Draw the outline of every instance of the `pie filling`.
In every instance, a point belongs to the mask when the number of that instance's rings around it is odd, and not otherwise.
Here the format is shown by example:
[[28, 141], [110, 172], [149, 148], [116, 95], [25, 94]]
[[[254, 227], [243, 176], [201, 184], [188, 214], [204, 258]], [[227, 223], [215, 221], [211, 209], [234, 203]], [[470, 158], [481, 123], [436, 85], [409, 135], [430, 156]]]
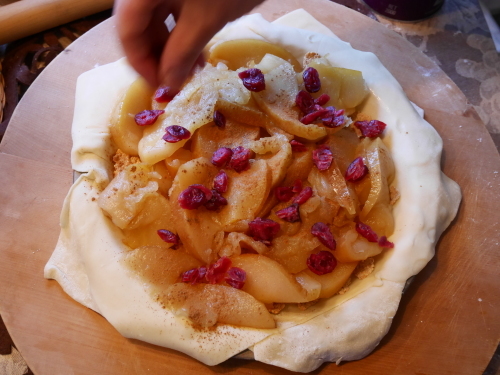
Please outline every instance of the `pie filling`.
[[274, 315], [293, 304], [305, 309], [321, 300], [347, 291], [352, 277], [365, 278], [373, 269], [374, 257], [396, 246], [388, 240], [394, 230], [392, 207], [399, 195], [393, 185], [395, 174], [391, 154], [380, 137], [388, 125], [357, 111], [368, 93], [361, 71], [332, 67], [327, 59], [315, 53], [308, 53], [301, 64], [285, 48], [259, 40], [241, 39], [220, 43], [212, 47], [208, 61], [175, 96], [163, 87], [155, 92], [140, 78], [130, 86], [115, 111], [110, 128], [113, 141], [118, 149], [114, 157], [115, 177], [99, 195], [98, 205], [123, 233], [123, 242], [129, 250], [123, 261], [134, 274], [146, 283], [153, 298], [176, 315], [186, 317], [194, 326], [209, 327], [220, 324], [266, 329], [276, 327]]

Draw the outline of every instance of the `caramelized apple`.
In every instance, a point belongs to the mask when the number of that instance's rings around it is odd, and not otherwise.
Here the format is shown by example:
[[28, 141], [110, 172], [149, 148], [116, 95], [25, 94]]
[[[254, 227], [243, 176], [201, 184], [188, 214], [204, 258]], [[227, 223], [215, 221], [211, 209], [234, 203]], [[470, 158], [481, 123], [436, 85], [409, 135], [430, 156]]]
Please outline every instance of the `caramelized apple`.
[[176, 315], [186, 317], [196, 324], [203, 327], [210, 327], [215, 325], [216, 323], [264, 329], [268, 329], [275, 328], [275, 322], [263, 303], [258, 301], [249, 294], [234, 288], [222, 285], [199, 284], [193, 285], [179, 283], [170, 286], [166, 292], [159, 296], [159, 300]]
[[368, 225], [380, 236], [384, 235], [388, 236], [393, 233], [394, 224], [390, 202], [390, 197], [389, 186], [394, 177], [394, 167], [389, 151], [380, 138], [376, 138], [372, 140], [365, 138], [362, 142], [361, 146], [365, 149], [365, 158], [369, 173], [371, 185], [370, 192], [366, 201], [360, 214], [360, 220]]
[[202, 207], [192, 210], [182, 208], [179, 204], [178, 198], [182, 191], [194, 184], [200, 184], [210, 188], [218, 169], [214, 166], [206, 158], [198, 158], [183, 164], [179, 169], [174, 180], [170, 193], [170, 198], [173, 218], [177, 228], [177, 232], [186, 250], [192, 255], [198, 259], [208, 264], [212, 262], [216, 256], [211, 249], [215, 234], [222, 229], [220, 224], [214, 220], [214, 213]]
[[183, 251], [175, 250], [154, 246], [142, 246], [126, 254], [124, 261], [130, 269], [144, 281], [154, 286], [154, 290], [163, 291], [170, 285], [176, 283], [183, 272], [203, 265], [198, 260]]
[[321, 291], [318, 298], [329, 298], [336, 294], [345, 284], [356, 267], [359, 262], [343, 263], [338, 262], [333, 272], [322, 275], [318, 275], [314, 273], [308, 269], [301, 272], [297, 277], [306, 275], [310, 277], [316, 281], [321, 284]]
[[265, 303], [271, 303], [276, 302], [287, 303], [298, 302], [296, 303], [307, 302], [318, 298], [309, 294], [295, 279], [286, 269], [277, 262], [263, 255], [253, 254], [245, 254], [231, 258], [233, 266], [241, 268], [246, 272], [246, 281], [242, 290], [255, 297], [256, 299]]
[[143, 135], [143, 127], [137, 125], [134, 119], [135, 115], [144, 110], [150, 109], [151, 105], [151, 99], [154, 92], [152, 88], [147, 83], [143, 78], [138, 78], [129, 88], [126, 92], [116, 111], [118, 112], [111, 123], [110, 132], [117, 147], [127, 154], [132, 155], [138, 155], [138, 145]]
[[239, 39], [235, 40], [225, 41], [215, 45], [211, 49], [208, 61], [215, 65], [219, 62], [224, 62], [231, 70], [236, 70], [242, 67], [247, 67], [250, 62], [259, 63], [266, 54], [275, 55], [292, 64], [297, 72], [302, 70], [301, 65], [290, 52], [279, 46], [261, 40], [253, 39]]
[[[115, 225], [121, 229], [137, 227], [148, 223], [155, 219], [159, 216], [158, 212], [154, 211], [155, 199], [161, 196], [158, 192], [158, 184], [156, 181], [160, 176], [153, 171], [153, 167], [142, 163], [128, 165], [112, 180], [100, 195], [98, 199], [98, 205], [112, 220]], [[145, 207], [153, 209], [151, 213], [144, 212], [141, 220], [138, 218], [145, 208]]]

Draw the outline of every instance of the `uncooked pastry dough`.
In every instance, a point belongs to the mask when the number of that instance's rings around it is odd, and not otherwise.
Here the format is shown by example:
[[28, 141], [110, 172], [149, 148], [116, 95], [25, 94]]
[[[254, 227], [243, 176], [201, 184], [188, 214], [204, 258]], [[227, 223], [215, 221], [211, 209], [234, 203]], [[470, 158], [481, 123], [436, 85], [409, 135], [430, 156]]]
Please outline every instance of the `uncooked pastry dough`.
[[249, 348], [257, 360], [296, 371], [309, 372], [320, 366], [323, 362], [360, 359], [373, 350], [387, 332], [397, 309], [405, 281], [420, 271], [432, 257], [437, 240], [456, 214], [461, 197], [458, 185], [445, 176], [440, 169], [442, 142], [436, 131], [417, 113], [398, 83], [373, 54], [354, 50], [349, 44], [341, 41], [327, 28], [303, 10], [296, 10], [270, 24], [257, 14], [244, 17], [227, 26], [210, 42], [242, 38], [258, 38], [283, 46], [300, 61], [306, 52], [313, 51], [327, 57], [332, 65], [361, 71], [371, 92], [362, 108], [363, 112], [388, 124], [383, 140], [391, 150], [396, 170], [395, 186], [402, 196], [394, 207], [395, 230], [390, 239], [396, 246], [394, 250], [384, 252], [371, 275], [352, 284], [348, 293], [323, 301], [303, 312], [290, 309], [277, 315], [277, 330], [263, 330], [219, 325], [214, 331], [202, 332], [193, 329], [183, 318], [175, 316], [153, 301], [140, 280], [131, 275], [121, 261], [126, 250], [121, 240], [123, 235], [100, 210], [95, 199], [112, 177], [110, 157], [115, 151], [112, 145], [108, 125], [111, 110], [126, 88], [138, 77], [123, 59], [82, 74], [78, 80], [72, 133], [73, 137], [72, 164], [74, 170], [84, 173], [73, 185], [65, 201], [61, 217], [61, 232], [57, 246], [45, 269], [45, 277], [57, 280], [68, 294], [79, 302], [103, 315], [122, 335], [181, 351], [209, 365], [215, 365]]

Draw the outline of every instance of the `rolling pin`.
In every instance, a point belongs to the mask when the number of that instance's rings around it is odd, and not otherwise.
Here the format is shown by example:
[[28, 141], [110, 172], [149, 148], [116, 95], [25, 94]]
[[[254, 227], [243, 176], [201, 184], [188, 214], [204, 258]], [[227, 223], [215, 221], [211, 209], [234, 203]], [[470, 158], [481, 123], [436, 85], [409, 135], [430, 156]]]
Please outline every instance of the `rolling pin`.
[[113, 0], [19, 0], [15, 2], [0, 6], [0, 45], [9, 42], [16, 40], [77, 19], [86, 16], [111, 8], [113, 5]]

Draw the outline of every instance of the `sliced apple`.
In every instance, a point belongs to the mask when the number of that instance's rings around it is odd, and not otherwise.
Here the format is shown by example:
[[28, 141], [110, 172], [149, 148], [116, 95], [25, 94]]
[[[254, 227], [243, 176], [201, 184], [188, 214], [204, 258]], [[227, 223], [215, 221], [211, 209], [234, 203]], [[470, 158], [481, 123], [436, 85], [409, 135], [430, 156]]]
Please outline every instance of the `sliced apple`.
[[323, 275], [318, 275], [314, 273], [308, 269], [303, 271], [297, 275], [297, 278], [307, 276], [311, 278], [317, 282], [321, 284], [321, 291], [318, 298], [329, 298], [336, 294], [345, 284], [356, 267], [359, 262], [341, 263], [339, 262], [333, 271], [333, 272]]
[[172, 210], [172, 215], [177, 228], [177, 232], [187, 252], [203, 262], [208, 264], [215, 260], [216, 254], [212, 250], [212, 244], [216, 233], [222, 229], [218, 221], [214, 220], [215, 213], [207, 210], [203, 207], [197, 209], [191, 210], [181, 208], [178, 202], [179, 194], [191, 185], [196, 184], [200, 184], [210, 189], [214, 178], [219, 170], [209, 162], [206, 158], [198, 158], [185, 163], [179, 168], [170, 191], [170, 199]]
[[136, 114], [145, 110], [151, 109], [151, 101], [154, 91], [142, 77], [134, 81], [125, 93], [123, 98], [117, 107], [115, 115], [110, 126], [110, 131], [113, 139], [118, 148], [129, 155], [138, 155], [138, 145], [143, 135], [143, 127], [136, 124], [134, 118]]
[[282, 303], [298, 303], [307, 302], [316, 299], [308, 293], [286, 269], [277, 262], [265, 256], [256, 254], [245, 254], [231, 258], [233, 266], [243, 269], [246, 273], [246, 280], [242, 290], [250, 294], [263, 303], [271, 303], [275, 302]]
[[155, 290], [165, 290], [168, 286], [177, 282], [181, 274], [186, 271], [201, 266], [202, 263], [193, 257], [181, 250], [175, 250], [154, 246], [143, 246], [127, 253], [124, 259], [124, 261], [131, 270], [143, 280], [151, 285]]
[[390, 197], [389, 186], [394, 178], [394, 165], [389, 151], [380, 138], [371, 139], [365, 138], [362, 142], [362, 146], [365, 150], [365, 159], [369, 172], [370, 184], [370, 192], [362, 209], [360, 215], [360, 220], [364, 223], [370, 225], [375, 232], [380, 236], [384, 235], [387, 236], [391, 235], [394, 229], [394, 221], [392, 213], [392, 207], [390, 204]]
[[176, 315], [185, 317], [189, 319], [194, 323], [202, 327], [213, 327], [216, 323], [263, 329], [268, 329], [275, 328], [275, 321], [262, 302], [257, 301], [255, 298], [241, 290], [222, 285], [201, 284], [193, 285], [178, 283], [169, 287], [165, 293], [159, 296], [161, 302]]
[[336, 259], [340, 262], [346, 263], [364, 260], [370, 257], [375, 256], [381, 253], [383, 249], [375, 242], [370, 242], [357, 233], [354, 227], [354, 222], [350, 225], [341, 229], [340, 235], [337, 238], [337, 247], [334, 253]]
[[292, 66], [287, 62], [275, 56], [267, 55], [265, 60], [255, 67], [259, 67], [263, 68], [263, 72], [272, 67], [270, 71], [265, 74], [266, 88], [265, 90], [253, 94], [254, 99], [261, 110], [268, 115], [279, 128], [290, 134], [313, 141], [318, 140], [326, 136], [326, 132], [325, 128], [313, 124], [305, 125], [298, 120], [299, 114], [295, 106], [295, 99], [299, 90], [295, 73]]
[[229, 180], [228, 189], [224, 196], [229, 204], [225, 205], [217, 215], [217, 219], [224, 228], [242, 220], [253, 220], [264, 204], [266, 199], [270, 192], [272, 177], [271, 171], [268, 166], [265, 160], [255, 160], [251, 165], [250, 169], [240, 173], [230, 170], [226, 170]]
[[281, 264], [289, 273], [295, 274], [307, 268], [307, 259], [320, 245], [319, 240], [310, 233], [310, 227], [309, 230], [304, 230], [293, 236], [283, 235], [279, 236], [273, 240], [269, 252], [265, 255]]
[[145, 225], [155, 219], [157, 213], [152, 213], [142, 212], [146, 208], [152, 208], [154, 205], [154, 200], [162, 196], [157, 192], [158, 184], [156, 180], [160, 177], [157, 173], [153, 171], [153, 167], [142, 163], [127, 165], [108, 185], [100, 194], [97, 202], [99, 206], [112, 220], [115, 225], [122, 229], [126, 228], [131, 229], [138, 226]]
[[158, 162], [170, 156], [185, 144], [187, 140], [174, 143], [165, 142], [162, 138], [165, 133], [165, 127], [172, 125], [180, 125], [190, 131], [191, 135], [199, 128], [213, 120], [214, 109], [216, 102], [220, 99], [235, 103], [244, 105], [250, 100], [251, 94], [243, 85], [236, 72], [228, 70], [224, 65], [216, 67], [206, 64], [203, 70], [197, 72], [194, 76], [174, 98], [167, 106], [163, 121], [158, 121], [154, 124], [144, 129], [144, 135], [139, 144], [139, 154], [142, 161], [151, 164]]
[[251, 60], [258, 64], [266, 54], [275, 55], [287, 61], [293, 65], [294, 69], [298, 72], [302, 70], [302, 66], [289, 51], [277, 45], [257, 39], [238, 39], [236, 40], [225, 41], [215, 45], [211, 49], [208, 61], [215, 65], [219, 62], [225, 63], [230, 69], [235, 70], [241, 67], [247, 67]]
[[260, 132], [260, 128], [255, 126], [245, 125], [230, 119], [226, 119], [226, 125], [224, 129], [219, 128], [213, 122], [197, 130], [192, 139], [191, 149], [193, 158], [202, 157], [210, 159], [215, 151], [221, 147], [233, 148], [238, 146], [242, 146], [248, 148], [250, 143], [259, 138]]

